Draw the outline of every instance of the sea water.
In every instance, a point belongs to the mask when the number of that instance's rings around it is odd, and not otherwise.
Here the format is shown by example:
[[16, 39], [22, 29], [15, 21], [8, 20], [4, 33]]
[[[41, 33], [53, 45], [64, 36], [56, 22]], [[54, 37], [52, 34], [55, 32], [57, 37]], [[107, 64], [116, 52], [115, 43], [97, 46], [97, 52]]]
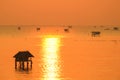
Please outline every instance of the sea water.
[[[117, 26], [74, 26], [70, 27], [62, 25], [57, 25], [53, 26], [47, 25], [49, 26], [39, 25], [1, 25], [0, 28], [0, 80], [120, 80], [120, 34], [119, 25], [117, 30], [113, 28]], [[28, 70], [28, 71], [23, 70], [15, 69], [15, 58], [14, 60], [13, 56], [20, 51], [29, 51], [33, 56], [34, 54], [34, 58], [32, 58], [33, 64], [32, 70]], [[93, 37], [91, 34], [92, 31], [98, 31], [100, 32], [99, 36]], [[65, 33], [64, 29], [69, 29], [69, 31]], [[38, 31], [37, 28], [41, 28]]]

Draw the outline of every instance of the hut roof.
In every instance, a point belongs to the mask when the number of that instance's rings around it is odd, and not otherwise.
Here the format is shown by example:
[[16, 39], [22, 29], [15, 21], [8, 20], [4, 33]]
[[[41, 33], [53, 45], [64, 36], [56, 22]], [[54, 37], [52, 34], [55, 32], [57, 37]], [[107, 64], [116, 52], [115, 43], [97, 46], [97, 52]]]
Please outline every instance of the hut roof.
[[15, 58], [20, 57], [35, 57], [28, 51], [19, 51], [16, 55], [12, 56]]

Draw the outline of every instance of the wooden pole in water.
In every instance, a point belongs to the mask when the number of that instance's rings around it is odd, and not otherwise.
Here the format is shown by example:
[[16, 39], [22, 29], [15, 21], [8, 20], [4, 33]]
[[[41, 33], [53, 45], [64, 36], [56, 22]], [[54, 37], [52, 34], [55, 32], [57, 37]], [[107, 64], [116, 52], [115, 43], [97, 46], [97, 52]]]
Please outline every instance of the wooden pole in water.
[[15, 69], [17, 69], [17, 61], [15, 59]]
[[24, 61], [22, 61], [22, 68], [24, 71]]
[[21, 61], [19, 61], [19, 64], [20, 66], [19, 66], [21, 70], [22, 65], [21, 65]]
[[28, 68], [29, 62], [27, 60], [27, 70]]
[[32, 68], [32, 60], [31, 62], [31, 70]]

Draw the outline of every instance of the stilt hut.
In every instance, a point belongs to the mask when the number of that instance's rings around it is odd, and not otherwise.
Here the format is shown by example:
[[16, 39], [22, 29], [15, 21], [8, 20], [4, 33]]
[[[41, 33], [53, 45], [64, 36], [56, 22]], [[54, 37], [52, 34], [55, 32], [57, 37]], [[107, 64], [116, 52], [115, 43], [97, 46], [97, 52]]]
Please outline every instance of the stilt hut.
[[119, 30], [119, 28], [117, 27], [113, 27], [113, 30]]
[[28, 51], [19, 51], [16, 55], [12, 56], [15, 58], [15, 69], [19, 68], [18, 67], [23, 70], [26, 69], [30, 69], [28, 68], [32, 69], [32, 57], [35, 57]]
[[91, 34], [93, 37], [100, 36], [101, 32], [99, 31], [92, 31]]
[[69, 32], [69, 29], [64, 29], [65, 32]]
[[68, 25], [68, 28], [72, 28], [71, 24], [69, 27]]
[[21, 30], [21, 27], [18, 27], [18, 30]]
[[41, 29], [39, 27], [35, 29], [38, 31]]

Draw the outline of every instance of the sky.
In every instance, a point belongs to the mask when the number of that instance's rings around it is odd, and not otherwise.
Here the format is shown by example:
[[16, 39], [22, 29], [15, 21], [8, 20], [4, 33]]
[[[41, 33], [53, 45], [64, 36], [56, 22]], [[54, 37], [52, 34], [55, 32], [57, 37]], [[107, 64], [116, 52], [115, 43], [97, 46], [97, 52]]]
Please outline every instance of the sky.
[[14, 25], [18, 24], [19, 25], [120, 25], [120, 0], [0, 0], [0, 25]]

